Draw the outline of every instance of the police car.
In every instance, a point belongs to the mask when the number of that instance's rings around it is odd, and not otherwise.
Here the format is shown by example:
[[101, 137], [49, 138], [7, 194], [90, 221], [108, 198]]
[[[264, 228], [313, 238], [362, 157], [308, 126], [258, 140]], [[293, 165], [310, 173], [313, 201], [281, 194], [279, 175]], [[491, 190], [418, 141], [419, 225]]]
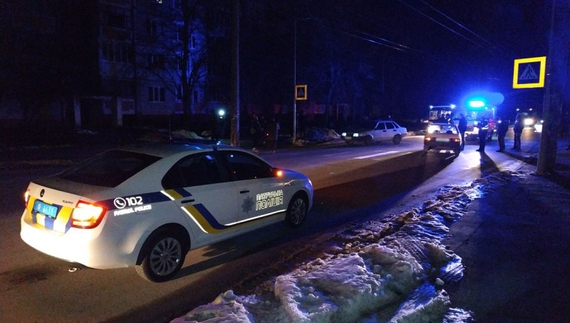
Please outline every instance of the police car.
[[154, 143], [135, 145], [115, 150], [106, 151], [54, 176], [32, 181], [25, 192], [25, 209], [21, 218], [21, 237], [28, 245], [48, 255], [92, 268], [103, 269], [134, 266], [141, 277], [154, 282], [167, 281], [175, 276], [183, 264], [187, 251], [282, 221], [292, 227], [299, 227], [304, 221], [313, 203], [313, 188], [310, 179], [297, 172], [275, 168], [253, 153], [231, 146], [196, 143]]

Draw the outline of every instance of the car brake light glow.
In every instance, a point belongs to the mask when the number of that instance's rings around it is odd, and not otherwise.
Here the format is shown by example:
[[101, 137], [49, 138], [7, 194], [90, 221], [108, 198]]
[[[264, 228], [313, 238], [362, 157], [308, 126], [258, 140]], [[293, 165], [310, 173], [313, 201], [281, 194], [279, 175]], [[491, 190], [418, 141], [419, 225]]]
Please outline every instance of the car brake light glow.
[[27, 190], [24, 194], [24, 200], [25, 206], [27, 209], [28, 203], [30, 196], [29, 190]]
[[72, 217], [71, 227], [90, 229], [88, 228], [94, 228], [99, 225], [103, 218], [106, 211], [105, 208], [83, 201], [79, 201], [73, 211]]

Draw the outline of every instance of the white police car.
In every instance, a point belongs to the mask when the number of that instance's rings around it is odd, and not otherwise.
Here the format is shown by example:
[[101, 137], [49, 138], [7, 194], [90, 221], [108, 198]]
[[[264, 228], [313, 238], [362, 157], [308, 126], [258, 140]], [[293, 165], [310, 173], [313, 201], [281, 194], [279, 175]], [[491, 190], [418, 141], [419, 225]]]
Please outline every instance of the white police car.
[[313, 203], [313, 189], [311, 181], [304, 175], [293, 171], [274, 168], [256, 155], [244, 150], [230, 146], [193, 143], [153, 143], [106, 151], [56, 175], [31, 182], [25, 193], [25, 208], [21, 220], [21, 237], [27, 244], [44, 253], [67, 261], [98, 269], [134, 266], [141, 277], [156, 282], [170, 280], [181, 269], [187, 251], [281, 221], [293, 227], [301, 226]]

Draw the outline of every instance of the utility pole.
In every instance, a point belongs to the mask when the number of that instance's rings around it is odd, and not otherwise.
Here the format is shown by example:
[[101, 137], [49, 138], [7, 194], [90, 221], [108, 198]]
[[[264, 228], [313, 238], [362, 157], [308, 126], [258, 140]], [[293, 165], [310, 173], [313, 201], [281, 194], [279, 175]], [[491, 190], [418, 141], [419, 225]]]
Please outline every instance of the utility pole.
[[235, 0], [233, 3], [233, 37], [232, 44], [233, 56], [233, 68], [232, 72], [233, 86], [233, 94], [231, 120], [230, 119], [231, 125], [230, 144], [233, 146], [239, 146], [240, 104], [240, 90], [239, 45], [239, 31], [240, 27], [239, 20], [239, 0]]
[[[294, 21], [294, 76], [294, 82], [293, 89], [296, 89], [297, 83], [297, 22], [298, 18], [297, 17]], [[293, 143], [295, 143], [297, 135], [297, 96], [295, 92], [294, 91], [293, 106], [293, 133], [292, 137]]]
[[[567, 26], [568, 20], [568, 7], [567, 0], [562, 0], [561, 10], [559, 10], [559, 16], [557, 20], [557, 7], [556, 0], [552, 0], [551, 16], [549, 40], [549, 47], [547, 59], [546, 70], [545, 91], [543, 105], [543, 112], [544, 124], [541, 138], [541, 142], [537, 164], [537, 174], [542, 175], [546, 175], [554, 173], [557, 151], [557, 143], [559, 131], [559, 127], [562, 113], [561, 109], [562, 103], [560, 77], [565, 74], [564, 62], [563, 54], [553, 51], [553, 47], [556, 42], [555, 31], [558, 26]], [[556, 66], [553, 71], [552, 65]], [[566, 7], [563, 3], [566, 2]]]

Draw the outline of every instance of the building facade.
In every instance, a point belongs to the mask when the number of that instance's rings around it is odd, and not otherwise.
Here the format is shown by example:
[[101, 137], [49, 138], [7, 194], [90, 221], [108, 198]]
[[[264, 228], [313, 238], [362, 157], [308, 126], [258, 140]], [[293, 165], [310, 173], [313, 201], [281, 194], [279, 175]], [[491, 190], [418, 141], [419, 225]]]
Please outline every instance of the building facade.
[[2, 27], [9, 31], [4, 35], [3, 66], [0, 77], [3, 87], [0, 104], [0, 117], [12, 124], [53, 122], [80, 127], [119, 126], [131, 122], [144, 123], [144, 121], [184, 114], [199, 114], [204, 104], [204, 87], [207, 71], [205, 64], [205, 40], [200, 8], [191, 1], [169, 0], [30, 0], [18, 1], [8, 0], [2, 4]]

